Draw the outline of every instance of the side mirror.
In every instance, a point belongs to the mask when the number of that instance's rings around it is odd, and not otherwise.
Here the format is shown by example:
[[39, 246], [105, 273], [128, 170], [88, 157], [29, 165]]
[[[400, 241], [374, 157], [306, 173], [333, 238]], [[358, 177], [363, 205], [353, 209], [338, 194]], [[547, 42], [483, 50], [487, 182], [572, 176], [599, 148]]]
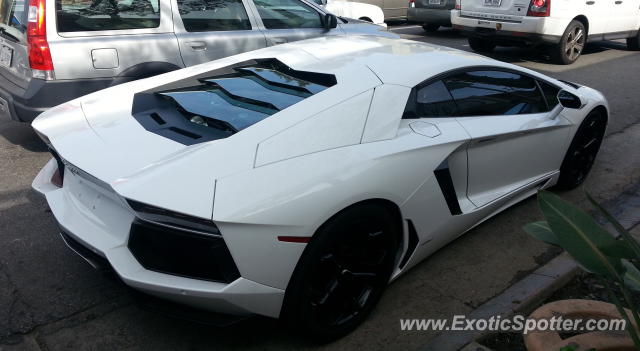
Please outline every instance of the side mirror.
[[327, 30], [329, 30], [337, 27], [337, 18], [335, 15], [328, 13], [324, 15], [323, 21], [324, 29]]
[[561, 90], [558, 94], [557, 98], [559, 102], [562, 106], [566, 108], [577, 109], [582, 108], [583, 104], [580, 98], [577, 96], [564, 90]]

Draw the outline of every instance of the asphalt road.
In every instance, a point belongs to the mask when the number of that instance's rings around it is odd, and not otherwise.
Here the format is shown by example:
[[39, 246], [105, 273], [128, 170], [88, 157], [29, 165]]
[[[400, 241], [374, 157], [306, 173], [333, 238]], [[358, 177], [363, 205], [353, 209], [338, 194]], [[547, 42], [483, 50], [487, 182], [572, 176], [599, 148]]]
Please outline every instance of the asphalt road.
[[[30, 190], [31, 180], [50, 157], [28, 125], [1, 121], [0, 130], [0, 350], [126, 349], [264, 349], [359, 348], [371, 350], [382, 349], [417, 349], [434, 336], [435, 332], [400, 332], [399, 318], [445, 318], [469, 312], [554, 255], [555, 250], [528, 237], [521, 229], [521, 225], [540, 218], [534, 200], [530, 199], [486, 222], [449, 245], [392, 284], [369, 320], [351, 335], [333, 344], [322, 346], [313, 345], [281, 328], [276, 321], [264, 318], [249, 319], [233, 326], [221, 328], [164, 316], [139, 307], [128, 290], [113, 278], [96, 271], [66, 248], [58, 236], [56, 227], [44, 201]], [[612, 106], [611, 122], [601, 153], [586, 186], [596, 197], [604, 201], [615, 201], [616, 196], [640, 180], [640, 127], [638, 82], [640, 78], [640, 53], [629, 52], [621, 42], [590, 44], [583, 57], [573, 66], [556, 66], [545, 61], [544, 55], [534, 50], [514, 48], [499, 48], [493, 57], [547, 73], [559, 78], [591, 86], [605, 93]], [[444, 30], [427, 35], [417, 26], [394, 26], [390, 29], [406, 38], [469, 50], [465, 40], [454, 31]], [[562, 193], [561, 195], [585, 206], [582, 190]]]

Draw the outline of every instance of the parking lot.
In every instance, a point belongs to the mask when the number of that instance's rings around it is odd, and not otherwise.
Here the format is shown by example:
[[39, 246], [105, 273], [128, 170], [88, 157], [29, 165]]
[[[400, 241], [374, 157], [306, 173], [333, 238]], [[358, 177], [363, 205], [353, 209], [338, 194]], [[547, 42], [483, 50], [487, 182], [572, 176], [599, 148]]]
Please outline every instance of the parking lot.
[[[401, 332], [399, 318], [445, 318], [469, 312], [557, 254], [557, 250], [527, 236], [521, 228], [523, 224], [540, 219], [535, 200], [529, 199], [477, 227], [416, 267], [391, 285], [368, 321], [353, 333], [331, 345], [317, 346], [290, 334], [275, 321], [264, 318], [252, 318], [228, 327], [219, 327], [166, 316], [140, 307], [128, 289], [111, 276], [96, 271], [68, 249], [59, 238], [56, 226], [44, 200], [30, 190], [31, 180], [50, 157], [28, 124], [0, 121], [0, 274], [0, 350], [54, 350], [87, 348], [101, 350], [126, 349], [263, 349], [344, 348], [417, 350], [435, 336], [435, 332]], [[567, 67], [547, 63], [545, 55], [532, 49], [498, 48], [491, 57], [533, 69], [557, 78], [590, 86], [603, 92], [611, 105], [610, 125], [599, 157], [585, 186], [601, 201], [615, 201], [616, 197], [637, 183], [640, 175], [640, 126], [638, 82], [640, 78], [640, 53], [628, 51], [622, 41], [590, 44], [578, 62]], [[467, 41], [454, 31], [443, 29], [433, 34], [425, 34], [420, 26], [394, 25], [389, 29], [408, 39], [444, 45], [468, 51]], [[570, 200], [586, 206], [582, 189], [562, 194]]]

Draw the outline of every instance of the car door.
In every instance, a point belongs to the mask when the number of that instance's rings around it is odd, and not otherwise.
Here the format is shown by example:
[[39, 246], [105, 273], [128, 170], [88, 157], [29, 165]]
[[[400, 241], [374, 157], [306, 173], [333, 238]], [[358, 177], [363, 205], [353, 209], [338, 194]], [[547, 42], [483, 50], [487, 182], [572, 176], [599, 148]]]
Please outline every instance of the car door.
[[[602, 39], [602, 34], [606, 32], [607, 23], [612, 20], [611, 16], [612, 12], [611, 8], [614, 0], [579, 0], [575, 3], [570, 1], [564, 2], [560, 2], [558, 10], [561, 13], [565, 13], [568, 18], [574, 18], [575, 16], [582, 15], [586, 16], [589, 24], [589, 29], [588, 31], [589, 39], [597, 40]], [[552, 3], [552, 12], [554, 12], [553, 7], [555, 3]]]
[[558, 170], [564, 155], [561, 151], [568, 141], [569, 121], [561, 116], [562, 107], [557, 103], [557, 95], [559, 88], [517, 72], [499, 69], [476, 69], [455, 73], [443, 79], [456, 104], [458, 121], [472, 138], [467, 147], [468, 167], [467, 197], [476, 206], [481, 207], [504, 196], [515, 192], [543, 179]]
[[317, 9], [311, 5], [299, 0], [253, 0], [258, 19], [266, 37], [268, 46], [326, 35], [339, 35], [344, 33], [339, 27], [328, 30], [324, 29], [323, 20], [324, 13]]
[[185, 66], [190, 66], [214, 60], [220, 58], [266, 47], [267, 43], [264, 33], [260, 30], [247, 8], [244, 0], [174, 0], [174, 18], [176, 18], [175, 32], [178, 39], [180, 50]]
[[640, 16], [640, 0], [606, 0], [610, 2], [609, 6], [611, 13], [609, 22], [607, 20], [605, 39], [613, 39], [630, 36], [631, 32], [638, 30], [638, 19]]
[[409, 1], [407, 0], [383, 0], [383, 4], [382, 8], [386, 18], [392, 18], [397, 19], [406, 18], [407, 14], [407, 10]]

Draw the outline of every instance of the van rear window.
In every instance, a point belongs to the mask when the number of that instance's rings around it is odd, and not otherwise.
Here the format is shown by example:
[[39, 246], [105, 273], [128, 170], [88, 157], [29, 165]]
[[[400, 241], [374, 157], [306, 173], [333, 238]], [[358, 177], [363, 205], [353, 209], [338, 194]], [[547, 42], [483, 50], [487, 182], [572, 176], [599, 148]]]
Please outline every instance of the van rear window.
[[160, 13], [159, 0], [56, 0], [57, 28], [59, 32], [72, 32], [134, 29], [155, 28], [159, 26], [160, 22]]
[[0, 27], [6, 34], [19, 40], [23, 39], [23, 35], [26, 30], [28, 0], [0, 0]]

